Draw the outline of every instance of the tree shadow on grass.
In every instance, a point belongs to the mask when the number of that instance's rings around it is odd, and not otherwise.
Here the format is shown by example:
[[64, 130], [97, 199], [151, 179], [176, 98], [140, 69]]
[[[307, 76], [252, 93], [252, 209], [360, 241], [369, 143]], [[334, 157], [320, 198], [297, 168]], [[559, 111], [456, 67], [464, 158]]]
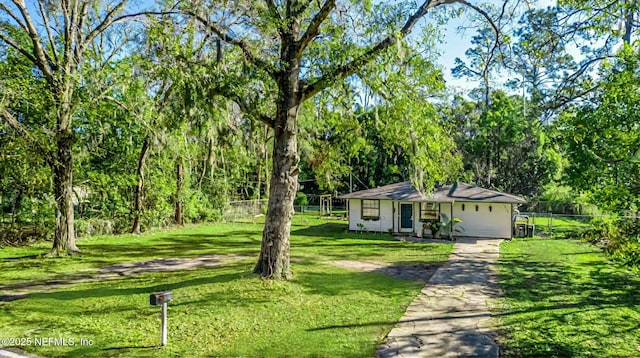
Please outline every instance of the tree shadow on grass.
[[290, 231], [292, 236], [301, 236], [318, 237], [338, 239], [350, 239], [373, 240], [393, 240], [393, 237], [388, 234], [380, 233], [359, 233], [348, 230], [348, 225], [344, 223], [325, 223], [320, 225], [310, 226]]
[[234, 231], [222, 234], [188, 234], [174, 235], [163, 237], [159, 237], [142, 245], [136, 242], [124, 244], [101, 244], [98, 242], [85, 245], [81, 248], [89, 255], [96, 256], [102, 256], [112, 254], [112, 256], [122, 256], [122, 252], [125, 251], [128, 258], [152, 257], [178, 257], [186, 255], [192, 255], [195, 253], [211, 253], [224, 254], [228, 253], [239, 254], [246, 254], [255, 253], [260, 247], [260, 238], [255, 238], [251, 231]]
[[302, 285], [308, 292], [325, 296], [349, 295], [354, 293], [359, 294], [363, 292], [368, 292], [376, 296], [392, 297], [405, 294], [410, 287], [418, 289], [424, 285], [442, 263], [419, 262], [413, 261], [404, 261], [387, 264], [373, 265], [362, 270], [357, 268], [351, 269], [335, 265], [342, 268], [341, 272], [331, 272], [329, 277], [326, 272], [320, 272], [313, 269], [313, 264], [307, 264], [309, 269], [295, 274], [293, 282]]
[[67, 263], [80, 264], [86, 267], [88, 272], [51, 275], [45, 280], [30, 281], [32, 285], [39, 285], [44, 284], [48, 281], [64, 281], [79, 276], [84, 277], [91, 274], [91, 270], [100, 269], [105, 266], [125, 262], [132, 262], [160, 258], [175, 258], [192, 257], [207, 254], [257, 255], [260, 249], [260, 240], [252, 236], [256, 231], [239, 230], [221, 234], [194, 234], [162, 236], [142, 243], [135, 241], [124, 241], [120, 243], [111, 243], [107, 244], [97, 241], [81, 244], [82, 252], [72, 257], [54, 258], [47, 258], [42, 255], [32, 255], [6, 258], [0, 259], [0, 270], [7, 272], [46, 268], [50, 272], [55, 272], [59, 266]]
[[[502, 257], [499, 263], [500, 269], [501, 286], [513, 309], [497, 313], [505, 324], [501, 328], [507, 340], [502, 343], [503, 357], [532, 357], [551, 356], [562, 357], [603, 355], [603, 349], [612, 348], [618, 343], [606, 343], [607, 341], [614, 342], [622, 337], [637, 337], [640, 324], [640, 316], [637, 311], [640, 304], [640, 281], [638, 277], [603, 260], [599, 261], [588, 260], [578, 263], [543, 261], [536, 261], [518, 255]], [[531, 334], [512, 334], [516, 328], [530, 330]], [[629, 312], [629, 317], [612, 317], [626, 311]], [[572, 252], [565, 255], [584, 255], [588, 252]]]
[[[17, 284], [6, 285], [1, 287], [4, 291], [18, 290], [17, 293], [0, 295], [0, 302], [13, 301], [26, 298], [33, 295], [66, 287], [78, 284], [102, 281], [111, 281], [119, 279], [122, 277], [133, 276], [150, 273], [173, 273], [189, 271], [202, 268], [229, 267], [229, 263], [222, 262], [227, 257], [221, 257], [201, 258], [192, 265], [190, 264], [190, 260], [168, 260], [154, 260], [147, 262], [117, 265], [113, 265], [113, 268], [105, 267], [106, 271], [94, 272], [90, 274], [60, 275], [56, 278], [45, 281], [35, 281]], [[239, 257], [236, 259], [243, 259], [243, 257]]]
[[33, 255], [27, 255], [23, 256], [9, 257], [0, 259], [0, 262], [9, 262], [25, 260], [36, 259], [41, 259], [47, 256], [45, 255], [47, 254], [35, 254]]
[[60, 300], [73, 300], [81, 298], [94, 298], [130, 295], [165, 291], [211, 284], [228, 282], [240, 278], [244, 273], [229, 274], [198, 278], [181, 281], [175, 283], [151, 285], [133, 288], [119, 288], [101, 287], [73, 290], [68, 290], [57, 292], [48, 292], [32, 294], [32, 298], [46, 298]]

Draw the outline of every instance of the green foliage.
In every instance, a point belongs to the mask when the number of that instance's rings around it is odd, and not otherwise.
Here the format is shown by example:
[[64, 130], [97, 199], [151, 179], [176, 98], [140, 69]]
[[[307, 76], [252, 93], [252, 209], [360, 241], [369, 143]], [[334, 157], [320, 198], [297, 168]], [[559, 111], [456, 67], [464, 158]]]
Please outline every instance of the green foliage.
[[322, 190], [348, 191], [349, 172], [355, 174], [354, 190], [412, 179], [422, 190], [432, 190], [435, 181], [444, 182], [459, 176], [461, 161], [450, 135], [442, 125], [443, 121], [435, 105], [425, 101], [425, 97], [439, 95], [443, 89], [441, 72], [433, 66], [430, 58], [420, 52], [425, 44], [414, 44], [402, 43], [400, 47], [395, 48], [367, 66], [357, 78], [319, 95], [304, 106], [301, 116], [301, 150], [303, 161], [302, 181], [313, 176]]
[[567, 214], [590, 215], [600, 215], [597, 207], [589, 203], [588, 195], [580, 195], [574, 191], [571, 187], [564, 185], [560, 185], [556, 182], [552, 182], [543, 187], [543, 192], [534, 200], [530, 200], [528, 208], [520, 211], [539, 212], [546, 213]]
[[[637, 25], [633, 20], [640, 10], [638, 3], [634, 1], [621, 1], [609, 2], [605, 0], [558, 0], [559, 8], [565, 9], [574, 15], [567, 19], [572, 20], [573, 24], [569, 28], [578, 33], [578, 35], [587, 39], [592, 39], [595, 37], [601, 37], [622, 38], [626, 41], [631, 40], [631, 33], [626, 34], [628, 25], [632, 33], [635, 32]], [[582, 16], [589, 16], [589, 21], [581, 21]]]
[[203, 222], [212, 222], [219, 221], [222, 217], [222, 208], [224, 201], [208, 195], [202, 190], [197, 190], [189, 189], [186, 195], [187, 199], [185, 203], [184, 218], [186, 222], [194, 223]]
[[506, 58], [506, 66], [519, 75], [508, 82], [510, 88], [520, 91], [523, 87], [529, 95], [529, 101], [527, 109], [527, 115], [530, 119], [537, 118], [546, 122], [554, 116], [554, 112], [549, 110], [558, 107], [558, 98], [571, 98], [576, 93], [583, 89], [583, 79], [575, 76], [573, 71], [578, 70], [578, 65], [571, 54], [567, 50], [571, 46], [567, 43], [572, 37], [564, 34], [568, 31], [566, 23], [562, 19], [568, 16], [561, 7], [549, 7], [545, 8], [530, 8], [523, 15], [518, 23], [519, 27], [513, 31], [516, 40], [511, 49], [511, 53]]
[[294, 205], [304, 206], [308, 205], [308, 200], [307, 195], [301, 192], [297, 192], [299, 193], [296, 193], [296, 197], [294, 201]]
[[537, 118], [526, 117], [523, 110], [523, 100], [518, 96], [511, 96], [501, 91], [495, 91], [490, 94], [490, 106], [484, 109], [459, 97], [447, 111], [447, 124], [455, 134], [455, 140], [463, 155], [465, 169], [475, 183], [484, 187], [493, 188], [520, 195], [531, 196], [538, 194], [544, 186], [555, 177], [562, 166], [561, 158], [547, 137], [546, 130]]
[[566, 170], [566, 183], [581, 191], [590, 192], [590, 200], [600, 208], [612, 212], [622, 212], [626, 210], [636, 210], [640, 205], [640, 163], [635, 157], [640, 145], [640, 132], [638, 128], [640, 121], [640, 97], [639, 93], [640, 79], [638, 72], [640, 65], [637, 53], [626, 45], [620, 52], [616, 60], [610, 68], [603, 68], [602, 79], [599, 90], [594, 95], [591, 101], [562, 116], [558, 124], [560, 138], [566, 146], [569, 164]]
[[[117, 228], [112, 220], [103, 219], [95, 218], [89, 219], [80, 219], [76, 220], [75, 224], [76, 234], [78, 237], [87, 238], [85, 237], [104, 235], [109, 235], [118, 232], [122, 232], [122, 228]], [[128, 225], [128, 222], [123, 223]]]
[[[55, 224], [55, 203], [52, 192], [51, 169], [45, 157], [26, 139], [0, 116], [0, 221], [39, 227], [38, 231], [48, 238]], [[46, 128], [50, 123], [48, 111], [51, 105], [51, 98], [44, 90], [44, 80], [34, 77], [32, 65], [13, 50], [9, 50], [4, 57], [0, 58], [0, 109], [5, 109], [15, 113], [21, 113], [19, 120], [26, 128]], [[42, 130], [34, 130], [29, 136], [49, 149], [50, 143]], [[5, 232], [10, 233], [12, 228]]]
[[617, 219], [613, 217], [596, 217], [590, 222], [589, 226], [578, 231], [569, 236], [582, 239], [596, 245], [601, 246], [606, 249], [610, 243], [617, 240], [620, 236], [620, 232], [617, 223]]
[[569, 237], [578, 238], [598, 246], [605, 250], [613, 260], [619, 263], [630, 267], [637, 271], [640, 271], [640, 219], [625, 217], [609, 216], [611, 217], [599, 217], [592, 220], [589, 226], [574, 233]]
[[432, 224], [432, 231], [436, 223], [434, 232], [438, 232], [442, 235], [447, 236], [451, 234], [455, 235], [456, 234], [464, 234], [464, 228], [458, 225], [462, 220], [457, 217], [453, 217], [451, 220], [447, 214], [441, 213], [439, 222]]

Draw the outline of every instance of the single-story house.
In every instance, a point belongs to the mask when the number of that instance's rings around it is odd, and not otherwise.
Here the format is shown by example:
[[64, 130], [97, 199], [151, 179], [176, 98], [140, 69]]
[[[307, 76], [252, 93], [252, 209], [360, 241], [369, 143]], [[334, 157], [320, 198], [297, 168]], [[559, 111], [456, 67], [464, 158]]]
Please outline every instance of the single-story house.
[[514, 207], [527, 202], [521, 197], [460, 182], [444, 186], [438, 186], [433, 193], [424, 195], [414, 188], [412, 182], [408, 181], [342, 195], [341, 198], [348, 199], [349, 230], [358, 231], [363, 230], [370, 231], [414, 234], [419, 236], [432, 234], [433, 222], [448, 222], [455, 217], [458, 222], [445, 235], [499, 238], [512, 238]]

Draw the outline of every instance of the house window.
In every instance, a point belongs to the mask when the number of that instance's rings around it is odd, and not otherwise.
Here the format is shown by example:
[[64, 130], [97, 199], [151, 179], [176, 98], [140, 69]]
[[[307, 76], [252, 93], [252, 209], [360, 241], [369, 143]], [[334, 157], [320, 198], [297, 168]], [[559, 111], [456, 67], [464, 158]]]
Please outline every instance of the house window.
[[363, 199], [361, 209], [361, 218], [364, 220], [379, 220], [380, 214], [380, 200], [371, 200]]
[[439, 210], [438, 203], [420, 203], [420, 220], [424, 222], [425, 221], [433, 221], [438, 220], [439, 215]]
[[479, 205], [475, 205], [475, 210], [476, 212], [479, 211]]
[[489, 206], [489, 211], [492, 212], [492, 206]]
[[462, 204], [462, 211], [465, 211], [465, 204]]

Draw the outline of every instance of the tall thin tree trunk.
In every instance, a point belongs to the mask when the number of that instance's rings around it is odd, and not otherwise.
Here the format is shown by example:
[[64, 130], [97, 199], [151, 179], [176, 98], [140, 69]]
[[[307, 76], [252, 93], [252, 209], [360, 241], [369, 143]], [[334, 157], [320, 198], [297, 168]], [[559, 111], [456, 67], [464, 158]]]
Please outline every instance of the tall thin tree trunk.
[[483, 73], [484, 93], [484, 111], [488, 110], [490, 102], [490, 89], [489, 76], [488, 72]]
[[208, 169], [213, 173], [213, 154], [214, 148], [213, 137], [209, 132], [207, 143], [208, 144], [207, 155], [203, 160], [202, 169], [197, 186], [200, 190]]
[[21, 187], [18, 192], [12, 203], [11, 216], [11, 224], [15, 224], [16, 222], [16, 213], [21, 205], [22, 200], [24, 195], [24, 191]]
[[178, 225], [183, 225], [184, 223], [183, 215], [184, 199], [183, 191], [184, 181], [184, 164], [182, 158], [179, 158], [176, 162], [176, 182], [175, 205], [174, 222]]
[[[256, 194], [257, 194], [256, 199], [260, 200], [262, 198], [261, 193], [262, 181], [261, 183], [262, 175], [262, 166], [261, 159], [258, 161], [257, 170], [257, 174], [256, 172], [257, 177]], [[260, 156], [261, 157], [262, 159], [262, 156]]]
[[138, 234], [141, 232], [141, 219], [144, 209], [144, 190], [145, 182], [144, 173], [147, 159], [149, 155], [151, 138], [149, 133], [145, 136], [139, 157], [137, 170], [138, 182], [135, 191], [133, 218], [133, 223], [131, 233]]
[[267, 196], [270, 191], [270, 183], [269, 158], [268, 143], [270, 139], [269, 136], [270, 127], [265, 126], [264, 131], [265, 129], [263, 144], [262, 142], [263, 147], [262, 147], [264, 158], [263, 156], [264, 172], [264, 184], [265, 188], [264, 192]]
[[[633, 29], [634, 24], [634, 11], [629, 9], [627, 9], [625, 21], [625, 32], [623, 36], [623, 41], [627, 44], [631, 44], [631, 37]], [[630, 2], [634, 5], [635, 5], [635, 1]]]

